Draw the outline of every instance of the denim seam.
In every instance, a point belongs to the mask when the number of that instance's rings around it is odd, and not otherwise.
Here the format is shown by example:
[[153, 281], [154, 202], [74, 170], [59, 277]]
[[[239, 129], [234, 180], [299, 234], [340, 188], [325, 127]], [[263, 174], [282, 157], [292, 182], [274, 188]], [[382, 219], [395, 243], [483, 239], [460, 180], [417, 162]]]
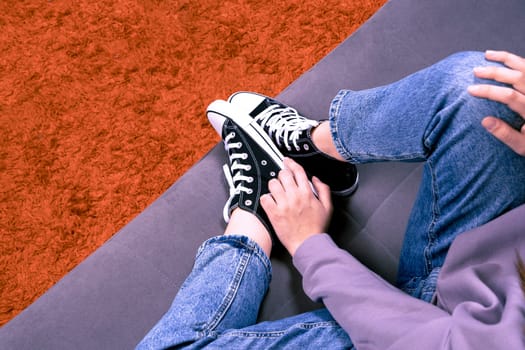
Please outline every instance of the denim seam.
[[436, 176], [433, 164], [431, 159], [427, 159], [427, 164], [430, 170], [431, 181], [432, 203], [432, 219], [427, 230], [428, 243], [424, 251], [426, 271], [427, 276], [432, 272], [433, 268], [432, 253], [432, 249], [435, 244], [436, 236], [435, 231], [434, 233], [436, 223], [440, 216], [440, 212], [438, 203], [439, 201], [439, 189], [437, 183]]
[[232, 243], [236, 245], [231, 247], [237, 249], [241, 248], [245, 251], [240, 252], [241, 256], [237, 265], [235, 274], [228, 288], [228, 292], [217, 309], [217, 311], [210, 321], [203, 325], [199, 333], [199, 337], [217, 337], [217, 332], [214, 331], [228, 311], [233, 302], [242, 282], [245, 273], [249, 264], [250, 259], [254, 256], [263, 264], [267, 273], [268, 281], [271, 281], [271, 268], [269, 264], [269, 260], [264, 253], [261, 252], [259, 247], [256, 242], [245, 236], [235, 235], [226, 235], [211, 238], [204, 242], [199, 249], [197, 257], [201, 254], [205, 247], [214, 244]]
[[351, 91], [347, 90], [340, 90], [338, 94], [334, 97], [331, 104], [330, 109], [329, 121], [331, 134], [333, 142], [339, 154], [348, 161], [352, 161], [352, 158], [350, 154], [346, 149], [338, 135], [339, 133], [337, 122], [339, 118], [339, 111], [344, 97]]
[[218, 326], [225, 315], [229, 309], [238, 291], [248, 264], [249, 259], [251, 254], [244, 252], [241, 257], [235, 273], [234, 277], [229, 286], [227, 294], [221, 303], [215, 315], [210, 322], [204, 325], [201, 331], [201, 335], [207, 335], [216, 336], [216, 332], [213, 331]]
[[246, 243], [242, 241], [238, 242], [242, 247], [248, 250], [256, 256], [265, 267], [269, 281], [271, 278], [271, 263], [269, 259], [266, 254], [262, 252], [262, 248], [254, 241], [247, 237], [245, 237], [248, 243], [250, 243], [251, 244], [246, 244]]
[[428, 279], [432, 278], [432, 279], [430, 284], [426, 283], [422, 289], [422, 294], [434, 293], [436, 288], [435, 289], [436, 285], [437, 278], [438, 278], [441, 271], [441, 267], [437, 267], [433, 269], [428, 277]]
[[324, 322], [306, 323], [295, 324], [287, 329], [283, 330], [275, 331], [258, 332], [254, 331], [241, 331], [243, 330], [229, 332], [222, 335], [223, 336], [240, 336], [250, 338], [278, 337], [282, 336], [287, 333], [289, 329], [294, 328], [300, 328], [308, 330], [318, 328], [329, 328], [340, 327], [337, 322], [333, 321]]
[[205, 241], [199, 248], [196, 257], [198, 258], [206, 246], [217, 243], [218, 244], [226, 243], [230, 242], [240, 246], [245, 249], [255, 254], [259, 258], [260, 262], [264, 265], [267, 272], [268, 278], [271, 279], [271, 263], [269, 259], [256, 242], [246, 236], [240, 235], [222, 235], [218, 236], [212, 237]]
[[366, 152], [352, 152], [348, 157], [355, 163], [360, 163], [370, 161], [409, 161], [420, 160], [422, 161], [426, 159], [419, 153], [411, 153], [401, 154], [394, 156], [388, 156], [382, 155]]
[[359, 163], [371, 160], [378, 161], [393, 161], [416, 160], [423, 160], [426, 158], [420, 154], [422, 153], [407, 153], [394, 156], [388, 156], [366, 152], [361, 152], [349, 151], [339, 136], [339, 130], [338, 123], [341, 106], [345, 97], [353, 91], [350, 90], [342, 90], [333, 98], [330, 108], [329, 123], [332, 140], [339, 154], [348, 161], [352, 163]]

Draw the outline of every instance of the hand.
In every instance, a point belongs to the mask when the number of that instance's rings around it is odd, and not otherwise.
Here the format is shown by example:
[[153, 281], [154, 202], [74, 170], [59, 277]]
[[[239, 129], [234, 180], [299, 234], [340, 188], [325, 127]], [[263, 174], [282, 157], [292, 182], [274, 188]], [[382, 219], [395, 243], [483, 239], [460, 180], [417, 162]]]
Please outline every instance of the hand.
[[279, 239], [293, 257], [297, 248], [308, 238], [316, 234], [325, 232], [332, 213], [332, 206], [329, 187], [315, 177], [312, 179], [314, 187], [319, 196], [315, 195], [305, 172], [301, 166], [291, 159], [285, 158], [285, 169], [281, 170], [277, 179], [273, 179], [268, 183], [270, 194], [263, 195], [260, 201], [263, 208], [268, 216]]
[[[496, 86], [487, 84], [473, 85], [468, 88], [469, 93], [474, 96], [488, 99], [506, 104], [511, 109], [525, 119], [525, 58], [503, 51], [488, 51], [484, 54], [488, 60], [500, 62], [506, 65], [506, 67], [478, 67], [473, 70], [476, 77], [484, 79], [489, 79], [510, 85], [511, 87]], [[503, 142], [520, 155], [525, 156], [525, 124], [519, 132], [506, 123], [494, 116], [489, 116], [483, 119], [482, 124], [485, 128], [497, 138]]]

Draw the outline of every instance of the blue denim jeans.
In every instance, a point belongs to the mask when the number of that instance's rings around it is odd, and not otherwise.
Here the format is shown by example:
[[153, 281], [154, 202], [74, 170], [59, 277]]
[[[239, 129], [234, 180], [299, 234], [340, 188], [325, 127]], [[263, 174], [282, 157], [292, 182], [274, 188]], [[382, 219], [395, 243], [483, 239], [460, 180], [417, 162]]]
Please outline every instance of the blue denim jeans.
[[475, 78], [472, 71], [475, 66], [499, 65], [485, 60], [483, 54], [478, 52], [463, 52], [454, 55], [428, 68], [388, 86], [359, 92], [341, 91], [331, 105], [331, 126], [334, 140], [340, 154], [353, 163], [384, 161], [425, 161], [424, 172], [419, 192], [410, 217], [401, 254], [398, 275], [398, 286], [410, 294], [429, 301], [434, 293], [437, 277], [451, 243], [458, 234], [483, 224], [525, 202], [525, 158], [518, 155], [487, 132], [481, 125], [481, 120], [487, 116], [498, 116], [519, 130], [523, 124], [523, 119], [502, 104], [472, 97], [467, 92], [467, 86], [478, 83], [493, 83]]
[[271, 265], [269, 259], [257, 244], [244, 236], [220, 236], [209, 239], [199, 249], [193, 270], [180, 289], [169, 310], [136, 349], [155, 349], [174, 348], [197, 349], [205, 347], [209, 349], [240, 349], [327, 348], [323, 345], [330, 344], [330, 349], [344, 349], [353, 348], [350, 339], [325, 309], [300, 315], [275, 322], [266, 322], [255, 324], [260, 306], [271, 280]]
[[[330, 111], [330, 121], [333, 139], [341, 155], [353, 163], [385, 161], [423, 161], [425, 165], [422, 182], [409, 222], [401, 255], [398, 281], [399, 287], [415, 297], [429, 301], [434, 293], [438, 274], [451, 243], [458, 234], [482, 224], [525, 202], [525, 160], [495, 139], [481, 127], [481, 119], [488, 115], [499, 116], [518, 129], [523, 123], [523, 119], [501, 104], [471, 97], [466, 91], [467, 86], [479, 82], [472, 74], [472, 67], [496, 64], [485, 61], [481, 53], [470, 52], [453, 55], [438, 63], [390, 85], [363, 91], [342, 90], [333, 100]], [[193, 270], [181, 288], [168, 311], [136, 348], [140, 349], [183, 348], [225, 348], [229, 349], [310, 348], [353, 349], [352, 342], [327, 311], [323, 309], [276, 321], [255, 324], [260, 305], [271, 281], [271, 267], [269, 259], [254, 242], [243, 236], [220, 236], [206, 241], [199, 249]]]

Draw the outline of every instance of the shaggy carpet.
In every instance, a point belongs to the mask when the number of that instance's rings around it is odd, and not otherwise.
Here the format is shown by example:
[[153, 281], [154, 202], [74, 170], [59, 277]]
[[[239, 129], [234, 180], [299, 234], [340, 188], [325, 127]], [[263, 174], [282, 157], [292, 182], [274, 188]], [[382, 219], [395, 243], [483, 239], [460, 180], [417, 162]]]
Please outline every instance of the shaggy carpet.
[[219, 140], [207, 122], [204, 111], [208, 103], [217, 98], [226, 98], [232, 91], [248, 89], [275, 95], [325, 55], [375, 12], [386, 0], [323, 1], [313, 0], [198, 0], [99, 0], [2, 0], [0, 6], [0, 217], [0, 325], [8, 321], [31, 303], [153, 201]]

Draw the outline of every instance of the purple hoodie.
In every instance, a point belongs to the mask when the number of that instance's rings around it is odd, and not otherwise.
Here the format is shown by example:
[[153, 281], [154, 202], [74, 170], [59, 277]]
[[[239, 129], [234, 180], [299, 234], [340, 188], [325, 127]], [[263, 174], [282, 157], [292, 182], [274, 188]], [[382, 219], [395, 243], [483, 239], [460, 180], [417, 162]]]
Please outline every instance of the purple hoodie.
[[525, 349], [525, 299], [521, 288], [516, 266], [518, 251], [525, 259], [525, 205], [479, 228], [460, 235], [452, 245], [440, 274], [437, 285], [437, 306], [411, 297], [388, 283], [363, 265], [347, 252], [338, 248], [328, 235], [322, 234], [311, 237], [300, 246], [294, 257], [294, 264], [303, 276], [303, 288], [311, 300], [323, 302], [333, 316], [350, 336], [357, 349], [517, 349]]

